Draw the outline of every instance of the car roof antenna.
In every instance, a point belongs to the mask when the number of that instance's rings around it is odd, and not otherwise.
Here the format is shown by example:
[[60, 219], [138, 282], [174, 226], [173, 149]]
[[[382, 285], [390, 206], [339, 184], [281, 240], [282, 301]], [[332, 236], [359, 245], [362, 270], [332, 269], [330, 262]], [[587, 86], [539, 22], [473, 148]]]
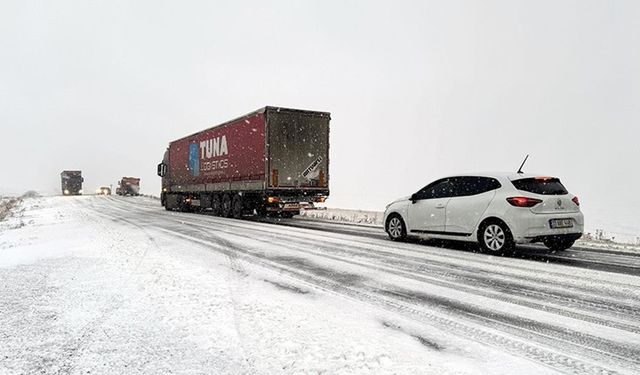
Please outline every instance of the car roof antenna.
[[520, 167], [517, 172], [519, 174], [525, 173], [522, 170], [523, 167], [527, 160], [529, 156], [529, 154], [527, 154], [525, 158], [520, 166]]

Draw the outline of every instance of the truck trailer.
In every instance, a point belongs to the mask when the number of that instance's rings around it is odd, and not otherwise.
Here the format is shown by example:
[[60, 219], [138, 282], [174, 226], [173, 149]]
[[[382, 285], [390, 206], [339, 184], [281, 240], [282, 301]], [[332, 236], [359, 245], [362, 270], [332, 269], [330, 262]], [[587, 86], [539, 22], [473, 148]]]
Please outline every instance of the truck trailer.
[[83, 191], [82, 190], [82, 184], [84, 181], [81, 171], [75, 170], [66, 170], [61, 172], [61, 189], [63, 195], [81, 195]]
[[213, 215], [239, 218], [246, 214], [292, 216], [299, 213], [302, 207], [325, 201], [329, 194], [329, 131], [330, 113], [277, 107], [265, 107], [236, 119], [170, 142], [162, 161], [157, 167], [157, 173], [162, 179], [161, 203], [167, 210], [190, 211], [210, 211]]
[[127, 195], [134, 196], [138, 196], [140, 191], [140, 178], [130, 177], [124, 177], [118, 182], [118, 186], [116, 189], [116, 194], [123, 196]]

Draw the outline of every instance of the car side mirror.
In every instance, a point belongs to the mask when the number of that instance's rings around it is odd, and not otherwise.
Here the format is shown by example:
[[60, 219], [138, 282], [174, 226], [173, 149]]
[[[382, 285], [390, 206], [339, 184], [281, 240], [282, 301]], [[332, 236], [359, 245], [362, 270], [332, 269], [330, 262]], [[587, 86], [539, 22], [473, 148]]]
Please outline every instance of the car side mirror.
[[411, 195], [410, 199], [412, 203], [416, 203], [417, 199], [418, 201], [418, 197], [417, 193], [415, 193]]

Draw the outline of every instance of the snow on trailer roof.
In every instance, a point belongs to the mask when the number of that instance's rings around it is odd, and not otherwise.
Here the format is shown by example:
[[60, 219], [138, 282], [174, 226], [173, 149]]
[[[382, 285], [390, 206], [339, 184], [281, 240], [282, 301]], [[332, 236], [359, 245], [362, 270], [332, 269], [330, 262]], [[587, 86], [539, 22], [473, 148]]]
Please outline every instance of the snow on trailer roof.
[[259, 109], [241, 116], [225, 122], [196, 132], [172, 141], [169, 144], [186, 139], [206, 131], [212, 130], [212, 129], [226, 126], [236, 122], [240, 120], [252, 117], [258, 114], [265, 113], [269, 111], [283, 112], [296, 113], [302, 113], [322, 117], [326, 117], [330, 118], [330, 112], [316, 111], [298, 109], [282, 107], [268, 106]]

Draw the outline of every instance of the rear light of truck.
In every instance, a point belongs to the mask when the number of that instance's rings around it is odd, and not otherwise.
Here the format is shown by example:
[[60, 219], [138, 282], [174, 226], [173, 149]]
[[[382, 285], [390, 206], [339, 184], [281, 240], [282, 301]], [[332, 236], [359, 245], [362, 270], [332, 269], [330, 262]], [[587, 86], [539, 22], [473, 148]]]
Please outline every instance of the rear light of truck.
[[277, 169], [273, 169], [272, 172], [271, 178], [272, 186], [277, 187], [279, 184], [278, 177], [279, 177]]
[[576, 196], [575, 195], [572, 199], [572, 201], [577, 205], [575, 206], [580, 206], [579, 198]]
[[319, 173], [319, 180], [318, 185], [322, 187], [326, 186], [325, 181], [325, 174], [323, 169], [321, 169]]
[[521, 207], [527, 207], [529, 208], [534, 206], [540, 203], [542, 203], [542, 200], [534, 198], [524, 197], [511, 197], [506, 199], [512, 206]]

